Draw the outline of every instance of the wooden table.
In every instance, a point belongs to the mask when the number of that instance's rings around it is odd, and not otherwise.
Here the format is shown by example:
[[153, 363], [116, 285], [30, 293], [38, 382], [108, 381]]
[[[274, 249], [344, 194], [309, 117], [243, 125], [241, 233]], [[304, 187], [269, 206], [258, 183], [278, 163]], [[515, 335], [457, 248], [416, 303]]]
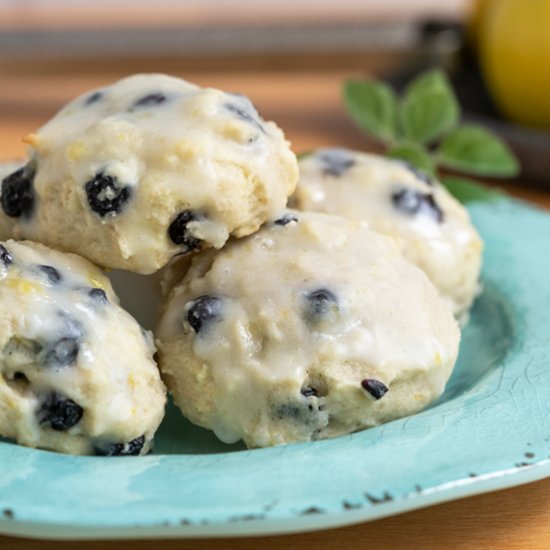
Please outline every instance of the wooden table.
[[[162, 545], [163, 550], [254, 549], [261, 547], [265, 550], [284, 548], [303, 550], [344, 548], [348, 550], [373, 548], [380, 549], [512, 549], [533, 550], [550, 548], [550, 478], [524, 486], [456, 501], [386, 519], [345, 528], [313, 533], [268, 538], [158, 541], [79, 542], [69, 543], [34, 541], [0, 536], [0, 547], [20, 550], [69, 548], [110, 550], [158, 548]], [[340, 102], [340, 82], [350, 74], [330, 73], [290, 74], [280, 72], [260, 74], [197, 73], [184, 76], [199, 83], [248, 94], [265, 117], [275, 120], [285, 131], [297, 152], [325, 145], [336, 145], [364, 149], [372, 145], [357, 131], [345, 114]], [[44, 122], [69, 98], [94, 86], [100, 86], [122, 75], [110, 73], [71, 77], [68, 73], [54, 77], [42, 75], [2, 76], [0, 84], [0, 160], [24, 156], [24, 147], [19, 138]], [[501, 184], [512, 194], [531, 201], [550, 209], [550, 190], [536, 189], [517, 182]]]

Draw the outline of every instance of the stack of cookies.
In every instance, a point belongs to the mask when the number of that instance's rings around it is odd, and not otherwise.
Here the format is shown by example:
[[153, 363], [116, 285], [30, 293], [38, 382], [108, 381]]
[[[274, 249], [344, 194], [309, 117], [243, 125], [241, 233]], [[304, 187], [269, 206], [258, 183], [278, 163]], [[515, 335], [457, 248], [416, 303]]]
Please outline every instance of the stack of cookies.
[[[320, 150], [298, 161], [279, 127], [262, 119], [247, 97], [200, 87], [168, 75], [136, 75], [73, 100], [42, 128], [24, 139], [30, 145], [28, 162], [1, 167], [0, 270], [0, 434], [25, 445], [75, 454], [132, 455], [149, 453], [165, 407], [165, 383], [184, 416], [228, 442], [243, 440], [250, 448], [321, 439], [349, 433], [416, 412], [441, 395], [457, 358], [460, 334], [455, 316], [464, 320], [477, 292], [482, 244], [465, 211], [439, 183], [401, 162], [339, 149]], [[143, 274], [157, 273], [170, 262], [154, 337], [124, 311], [101, 269], [120, 269]]]

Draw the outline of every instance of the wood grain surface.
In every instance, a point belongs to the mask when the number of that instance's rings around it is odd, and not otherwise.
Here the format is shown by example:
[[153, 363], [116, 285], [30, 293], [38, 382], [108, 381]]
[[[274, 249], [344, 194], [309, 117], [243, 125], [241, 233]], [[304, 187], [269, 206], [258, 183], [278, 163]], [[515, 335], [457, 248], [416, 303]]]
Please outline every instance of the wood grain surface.
[[[377, 521], [339, 529], [288, 536], [258, 538], [150, 541], [49, 542], [0, 537], [0, 548], [23, 550], [74, 548], [86, 550], [140, 550], [158, 548], [165, 550], [254, 549], [270, 550], [285, 548], [300, 550], [337, 549], [488, 549], [550, 550], [550, 479], [519, 487], [469, 498]], [[372, 150], [373, 145], [357, 131], [345, 114], [340, 101], [340, 82], [351, 73], [273, 73], [235, 74], [202, 73], [182, 75], [201, 84], [248, 94], [265, 117], [275, 120], [285, 131], [297, 152], [325, 145], [333, 145]], [[20, 137], [40, 126], [68, 99], [93, 87], [103, 85], [123, 75], [108, 70], [91, 76], [71, 76], [70, 72], [57, 75], [2, 75], [0, 89], [0, 161], [21, 157], [26, 153]], [[518, 181], [498, 184], [512, 194], [550, 209], [550, 188], [535, 188]]]
[[109, 2], [75, 2], [71, 0], [50, 0], [16, 1], [0, 2], [0, 28], [47, 28], [113, 26], [168, 26], [176, 24], [185, 27], [208, 24], [252, 24], [265, 22], [284, 21], [294, 23], [304, 21], [316, 21], [342, 19], [365, 18], [378, 20], [432, 17], [451, 18], [461, 17], [470, 0], [416, 0], [412, 2], [401, 0], [371, 0], [364, 2], [353, 0], [340, 0], [337, 4], [331, 0], [263, 0], [259, 2], [255, 0], [158, 0], [154, 3], [129, 0], [117, 0]]

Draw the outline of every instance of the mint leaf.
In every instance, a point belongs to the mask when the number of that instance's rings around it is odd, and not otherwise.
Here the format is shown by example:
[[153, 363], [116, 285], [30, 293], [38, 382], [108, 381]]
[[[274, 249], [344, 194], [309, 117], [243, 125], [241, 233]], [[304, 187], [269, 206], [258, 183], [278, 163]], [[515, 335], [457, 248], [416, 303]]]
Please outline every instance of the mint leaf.
[[436, 89], [449, 89], [454, 98], [454, 94], [451, 85], [444, 71], [443, 70], [436, 68], [426, 70], [410, 81], [406, 89], [405, 93], [414, 96], [421, 95], [429, 91]]
[[409, 163], [416, 168], [433, 177], [435, 174], [435, 170], [433, 162], [429, 154], [423, 146], [409, 142], [403, 142], [397, 144], [387, 152], [387, 156], [392, 158], [401, 159]]
[[504, 197], [505, 193], [501, 190], [482, 185], [468, 178], [447, 177], [442, 179], [442, 183], [454, 197], [462, 203], [477, 202], [483, 202], [492, 201]]
[[460, 114], [460, 108], [452, 87], [444, 73], [437, 69], [426, 72], [415, 78], [405, 91], [400, 107], [400, 119], [405, 139], [422, 143], [429, 143], [443, 136], [457, 125]]
[[518, 175], [520, 170], [518, 161], [507, 145], [494, 133], [481, 127], [472, 125], [465, 125], [458, 128], [444, 139], [438, 152], [438, 157], [441, 164], [446, 167], [477, 175], [496, 177], [513, 177]]
[[392, 89], [384, 83], [376, 81], [346, 81], [343, 89], [345, 105], [349, 114], [357, 125], [365, 132], [386, 143], [390, 142], [395, 138], [396, 116], [396, 98]]

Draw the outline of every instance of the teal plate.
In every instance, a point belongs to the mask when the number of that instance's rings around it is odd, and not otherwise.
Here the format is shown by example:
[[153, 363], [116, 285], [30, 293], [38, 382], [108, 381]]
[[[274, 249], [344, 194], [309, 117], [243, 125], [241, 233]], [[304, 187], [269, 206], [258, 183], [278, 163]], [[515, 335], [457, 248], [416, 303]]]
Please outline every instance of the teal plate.
[[483, 295], [478, 299], [464, 333], [458, 365], [441, 399], [422, 413], [362, 432], [326, 441], [247, 451], [241, 446], [225, 446], [208, 432], [185, 423], [171, 405], [159, 432], [155, 455], [143, 457], [75, 457], [26, 448], [0, 441], [0, 531], [15, 535], [50, 538], [184, 537], [286, 533], [339, 526], [387, 516], [470, 495], [509, 487], [550, 476], [550, 214], [478, 187], [462, 188], [461, 192], [486, 243]]

